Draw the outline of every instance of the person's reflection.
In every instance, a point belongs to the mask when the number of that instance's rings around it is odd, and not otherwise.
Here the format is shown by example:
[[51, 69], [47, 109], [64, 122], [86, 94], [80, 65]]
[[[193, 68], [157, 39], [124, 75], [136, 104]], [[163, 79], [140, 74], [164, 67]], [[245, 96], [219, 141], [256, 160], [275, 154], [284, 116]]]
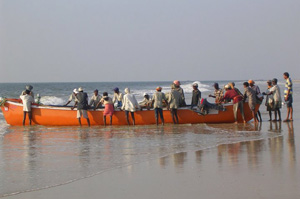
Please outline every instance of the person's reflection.
[[162, 168], [166, 168], [167, 164], [168, 166], [169, 160], [169, 156], [167, 156], [159, 158], [159, 163], [161, 167]]
[[263, 147], [265, 142], [265, 140], [252, 140], [254, 141], [250, 141], [245, 145], [247, 145], [248, 161], [248, 166], [250, 166], [252, 168], [256, 168], [259, 164], [261, 161], [260, 160], [261, 156], [259, 154], [263, 151]]
[[89, 171], [83, 168], [89, 167], [88, 166], [90, 162], [90, 147], [89, 132], [87, 131], [82, 131], [80, 132], [79, 133], [79, 142], [80, 146], [79, 150], [79, 160], [81, 164], [83, 169], [87, 171]]
[[200, 150], [195, 152], [196, 157], [196, 161], [199, 165], [200, 164], [202, 160], [203, 150]]
[[[272, 165], [275, 166], [282, 165], [283, 159], [283, 138], [282, 136], [278, 136], [278, 137], [269, 138], [269, 145], [271, 156]], [[279, 128], [275, 126], [275, 128], [274, 130], [272, 126], [272, 132], [280, 132]], [[272, 125], [271, 123], [270, 125]]]
[[294, 128], [292, 120], [291, 122], [286, 122], [288, 129], [288, 142], [289, 154], [289, 158], [290, 166], [291, 168], [295, 168], [296, 158], [296, 151], [294, 135]]
[[282, 129], [281, 122], [274, 122], [270, 121], [269, 128], [269, 130], [270, 132], [281, 133]]
[[260, 122], [258, 123], [254, 123], [254, 130], [257, 131], [261, 131], [262, 127], [262, 123]]
[[175, 167], [178, 168], [183, 169], [184, 163], [186, 159], [187, 155], [187, 152], [179, 152], [181, 153], [176, 153], [172, 155]]

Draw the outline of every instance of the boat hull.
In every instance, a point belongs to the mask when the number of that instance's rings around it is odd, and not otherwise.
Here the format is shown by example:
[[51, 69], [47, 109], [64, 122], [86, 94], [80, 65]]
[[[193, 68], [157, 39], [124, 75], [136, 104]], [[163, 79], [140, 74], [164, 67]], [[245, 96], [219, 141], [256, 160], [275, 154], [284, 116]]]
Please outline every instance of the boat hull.
[[[73, 110], [69, 107], [62, 107], [44, 106], [32, 105], [32, 125], [57, 126], [74, 126], [78, 125], [77, 110]], [[225, 106], [227, 111], [220, 111], [212, 110], [208, 115], [200, 115], [194, 111], [187, 108], [178, 109], [178, 116], [180, 124], [214, 123], [234, 123], [233, 106], [229, 104]], [[23, 115], [23, 107], [20, 101], [16, 99], [14, 100], [7, 100], [1, 108], [7, 123], [13, 126], [18, 126], [22, 125]], [[155, 124], [154, 110], [144, 110], [142, 111], [135, 111], [135, 117], [136, 125], [148, 125]], [[96, 110], [88, 110], [88, 115], [91, 125], [104, 125], [103, 120], [103, 109], [98, 109]], [[113, 115], [112, 125], [127, 125], [124, 111], [116, 110]], [[245, 119], [247, 122], [253, 119], [248, 103], [244, 103], [244, 109]], [[170, 111], [165, 109], [163, 111], [165, 123], [173, 123]], [[238, 110], [238, 122], [243, 122], [240, 112]], [[88, 125], [84, 117], [81, 121], [83, 125]], [[133, 124], [130, 115], [130, 123]], [[29, 124], [28, 118], [25, 124]], [[109, 123], [109, 116], [107, 119], [107, 123]], [[260, 105], [257, 105], [257, 110]]]

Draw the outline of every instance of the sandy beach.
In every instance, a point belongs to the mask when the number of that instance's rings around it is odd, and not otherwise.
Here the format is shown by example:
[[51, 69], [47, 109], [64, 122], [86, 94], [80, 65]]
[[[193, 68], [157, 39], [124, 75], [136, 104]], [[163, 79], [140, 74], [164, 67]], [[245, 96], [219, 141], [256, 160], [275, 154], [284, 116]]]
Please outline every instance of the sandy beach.
[[110, 170], [97, 175], [64, 185], [42, 190], [29, 192], [7, 197], [10, 199], [21, 199], [38, 198], [42, 199], [59, 198], [71, 198], [76, 199], [85, 198], [89, 199], [96, 198], [117, 199], [142, 198], [146, 199], [155, 198], [204, 198], [208, 199], [221, 198], [231, 199], [248, 198], [268, 198], [279, 199], [284, 198], [295, 199], [300, 198], [300, 180], [299, 163], [300, 158], [297, 152], [297, 145], [300, 146], [300, 140], [295, 129], [299, 129], [297, 122], [283, 123], [273, 123], [264, 122], [263, 125], [269, 125], [270, 133], [277, 134], [273, 138], [229, 144], [223, 144], [216, 147], [198, 151], [191, 151], [179, 153], [168, 156]]

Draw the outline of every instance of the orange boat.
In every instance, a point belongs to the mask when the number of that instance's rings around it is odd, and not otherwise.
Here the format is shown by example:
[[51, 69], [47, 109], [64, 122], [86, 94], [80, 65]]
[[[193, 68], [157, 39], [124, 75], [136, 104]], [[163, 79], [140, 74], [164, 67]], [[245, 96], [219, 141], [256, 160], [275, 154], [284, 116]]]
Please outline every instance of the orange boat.
[[[76, 108], [72, 111], [70, 107], [54, 106], [32, 104], [32, 125], [57, 126], [74, 126], [78, 125], [77, 114]], [[213, 123], [234, 123], [233, 104], [225, 104], [226, 111], [210, 110], [208, 114], [204, 115], [201, 115], [187, 107], [178, 109], [179, 124]], [[23, 115], [23, 106], [20, 99], [5, 99], [5, 101], [1, 107], [5, 119], [7, 123], [13, 126], [18, 126], [22, 125]], [[135, 114], [136, 125], [148, 125], [155, 124], [154, 110], [144, 110], [142, 111], [136, 111]], [[88, 113], [91, 125], [103, 125], [103, 109], [99, 109], [95, 110], [89, 110]], [[120, 110], [115, 110], [112, 125], [127, 125], [125, 117], [125, 112]], [[247, 102], [244, 102], [244, 109], [245, 119], [248, 123], [253, 118]], [[165, 123], [173, 123], [170, 111], [164, 109], [163, 113], [164, 115]], [[240, 113], [238, 110], [238, 122], [242, 122], [242, 118]], [[82, 125], [87, 125], [86, 119], [82, 119]], [[25, 125], [29, 124], [28, 118]], [[260, 105], [257, 105], [257, 110]]]

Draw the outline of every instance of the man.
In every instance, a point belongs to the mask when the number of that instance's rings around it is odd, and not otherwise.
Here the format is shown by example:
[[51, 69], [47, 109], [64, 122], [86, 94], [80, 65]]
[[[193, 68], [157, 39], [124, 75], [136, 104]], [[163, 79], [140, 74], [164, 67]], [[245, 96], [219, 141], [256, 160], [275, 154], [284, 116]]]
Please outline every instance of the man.
[[[256, 93], [256, 103], [258, 104], [262, 104], [263, 99], [263, 95], [262, 95], [258, 86], [254, 84], [256, 83], [252, 80], [249, 80], [248, 82], [251, 89], [253, 89]], [[258, 116], [259, 117], [259, 121], [262, 122], [261, 114], [259, 110], [258, 108], [256, 116], [258, 120]]]
[[157, 87], [152, 99], [152, 102], [151, 102], [154, 109], [155, 115], [156, 125], [158, 125], [158, 114], [159, 114], [161, 119], [162, 125], [164, 125], [163, 108], [163, 103], [164, 101], [167, 105], [168, 103], [165, 95], [162, 91], [161, 93], [162, 88], [161, 87]]
[[78, 92], [75, 97], [76, 97], [75, 103], [73, 107], [71, 109], [73, 110], [77, 104], [77, 116], [79, 123], [80, 127], [81, 125], [81, 117], [87, 118], [86, 119], [89, 127], [90, 125], [90, 121], [88, 117], [87, 111], [88, 107], [88, 97], [87, 93], [83, 92], [83, 88], [82, 90], [81, 86], [78, 90]]
[[28, 115], [29, 121], [29, 125], [31, 125], [32, 117], [31, 105], [34, 101], [33, 97], [30, 95], [30, 91], [29, 90], [25, 90], [20, 97], [22, 99], [23, 105], [23, 126], [25, 126], [26, 115]]
[[181, 99], [182, 99], [182, 96], [180, 92], [176, 89], [176, 85], [174, 84], [172, 84], [171, 87], [172, 91], [171, 89], [170, 96], [168, 101], [169, 107], [168, 105], [168, 109], [170, 109], [172, 117], [173, 122], [174, 124], [178, 124], [179, 123], [178, 119], [177, 110], [179, 108]]
[[[282, 106], [282, 103], [280, 89], [278, 85], [277, 84], [278, 81], [275, 77], [272, 81], [272, 83], [273, 87], [268, 91], [271, 91], [267, 94], [267, 93], [264, 94], [268, 95], [273, 95], [274, 104], [273, 105], [273, 109], [275, 113], [275, 119], [272, 121], [277, 121], [281, 121], [281, 114], [280, 110]], [[277, 119], [277, 113], [278, 115], [278, 120]]]
[[239, 108], [244, 122], [245, 123], [246, 123], [244, 115], [243, 104], [242, 96], [241, 96], [234, 90], [228, 85], [225, 86], [226, 92], [224, 96], [221, 100], [221, 101], [228, 100], [233, 100], [233, 108], [235, 123], [237, 123], [237, 112]]
[[196, 83], [195, 83], [192, 85], [193, 89], [192, 94], [191, 109], [193, 109], [193, 107], [198, 107], [199, 103], [201, 99], [201, 92], [198, 88], [198, 84]]
[[274, 86], [272, 86], [272, 82], [273, 81], [269, 80], [267, 82], [267, 88], [266, 92], [261, 93], [264, 95], [266, 95], [266, 100], [265, 105], [267, 108], [267, 110], [269, 114], [269, 121], [272, 121], [272, 112], [274, 108], [274, 100], [272, 95], [269, 95], [270, 93], [271, 88]]
[[99, 103], [101, 99], [101, 95], [98, 94], [98, 90], [96, 90], [98, 89], [94, 90], [94, 94], [91, 98], [89, 105], [95, 108], [96, 110], [98, 103], [99, 105]]
[[74, 89], [73, 90], [73, 91], [68, 100], [68, 102], [63, 106], [66, 106], [71, 102], [74, 100], [75, 103], [76, 101], [76, 95], [78, 92], [76, 88]]
[[181, 85], [180, 81], [176, 80], [172, 83], [175, 85], [175, 89], [181, 94], [181, 99], [179, 103], [180, 103], [179, 106], [181, 107], [185, 107], [186, 105], [184, 93], [183, 89], [179, 86]]
[[143, 101], [139, 102], [139, 105], [142, 111], [143, 108], [145, 108], [149, 110], [151, 106], [151, 99], [148, 93], [144, 93], [143, 95], [144, 97]]
[[292, 85], [293, 87], [292, 81], [288, 72], [285, 72], [283, 75], [283, 76], [286, 81], [285, 85], [284, 98], [285, 101], [287, 106], [287, 116], [285, 120], [282, 122], [286, 122], [293, 121], [293, 105], [292, 107], [293, 99], [293, 92]]
[[244, 87], [244, 97], [243, 95], [244, 101], [248, 98], [248, 104], [250, 109], [252, 113], [252, 117], [253, 117], [255, 123], [258, 123], [258, 121], [256, 117], [255, 118], [256, 112], [255, 114], [256, 98], [256, 92], [252, 89], [249, 87], [249, 83], [247, 82], [245, 82], [243, 83]]
[[125, 112], [125, 113], [127, 124], [130, 125], [129, 120], [129, 112], [131, 113], [131, 117], [133, 121], [133, 125], [135, 125], [135, 120], [134, 113], [139, 107], [138, 103], [134, 95], [130, 93], [130, 89], [129, 88], [125, 88], [125, 94], [123, 98], [122, 107], [121, 109], [126, 111]]
[[117, 106], [116, 107], [120, 108], [122, 107], [123, 95], [120, 91], [119, 93], [119, 89], [117, 86], [115, 89], [114, 87], [114, 91], [113, 102], [114, 104], [117, 103]]
[[215, 98], [215, 102], [216, 104], [220, 104], [222, 102], [220, 101], [223, 97], [223, 90], [219, 88], [219, 84], [218, 83], [214, 83], [214, 85], [213, 85], [215, 89], [214, 94], [215, 95], [209, 95], [209, 97]]

